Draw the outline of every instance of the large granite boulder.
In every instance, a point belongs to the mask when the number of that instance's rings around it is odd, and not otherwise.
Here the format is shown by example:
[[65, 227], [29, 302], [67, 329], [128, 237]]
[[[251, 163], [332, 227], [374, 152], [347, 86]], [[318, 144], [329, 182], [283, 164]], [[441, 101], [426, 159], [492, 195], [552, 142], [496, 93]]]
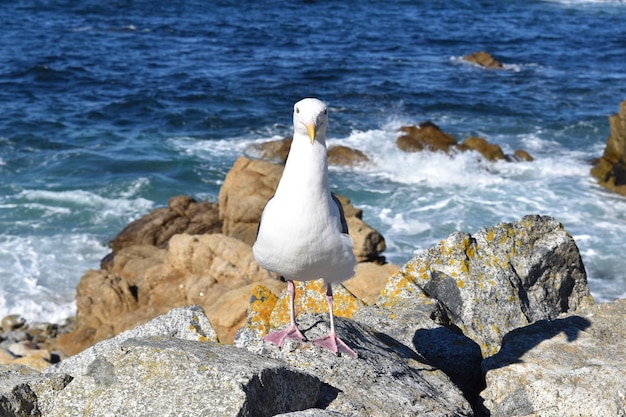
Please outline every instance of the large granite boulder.
[[519, 221], [483, 228], [473, 235], [460, 232], [454, 233], [435, 246], [417, 255], [388, 281], [385, 293], [394, 294], [403, 290], [407, 282], [414, 282], [428, 297], [439, 300], [452, 327], [456, 327], [478, 344], [484, 356], [492, 355], [500, 349], [502, 338], [510, 331], [539, 320], [557, 318], [559, 314], [594, 303], [588, 288], [585, 270], [574, 240], [554, 218], [534, 215], [525, 217]]
[[[388, 416], [392, 415], [467, 416], [473, 415], [470, 404], [445, 374], [427, 362], [409, 347], [387, 335], [373, 330], [367, 326], [347, 319], [339, 318], [335, 322], [337, 333], [358, 353], [358, 359], [347, 356], [338, 357], [326, 350], [306, 342], [290, 340], [280, 349], [263, 341], [247, 328], [243, 328], [236, 336], [235, 345], [259, 354], [280, 360], [301, 371], [315, 376], [322, 381], [316, 408], [352, 416]], [[327, 316], [307, 313], [298, 317], [298, 323], [307, 340], [313, 340], [326, 334], [329, 330]]]
[[[227, 175], [220, 190], [219, 199], [220, 218], [223, 222], [223, 231], [225, 235], [234, 237], [250, 245], [254, 243], [261, 215], [268, 200], [274, 195], [274, 191], [281, 177], [284, 166], [261, 160], [252, 160], [241, 156], [235, 162], [232, 168]], [[358, 262], [377, 261], [381, 259], [380, 255], [386, 247], [383, 236], [365, 223], [362, 219], [362, 211], [355, 208], [345, 198], [338, 196], [343, 205], [350, 234], [354, 242], [354, 252]]]
[[486, 375], [486, 389], [481, 393], [485, 414], [495, 417], [522, 416], [626, 416], [626, 300], [619, 300], [613, 303], [586, 307], [552, 321], [542, 320], [512, 331], [505, 336], [501, 350], [495, 355], [485, 360], [482, 365]]
[[603, 155], [597, 161], [591, 170], [591, 174], [596, 177], [600, 185], [619, 194], [626, 195], [626, 100], [620, 104], [619, 112], [609, 117], [610, 132]]

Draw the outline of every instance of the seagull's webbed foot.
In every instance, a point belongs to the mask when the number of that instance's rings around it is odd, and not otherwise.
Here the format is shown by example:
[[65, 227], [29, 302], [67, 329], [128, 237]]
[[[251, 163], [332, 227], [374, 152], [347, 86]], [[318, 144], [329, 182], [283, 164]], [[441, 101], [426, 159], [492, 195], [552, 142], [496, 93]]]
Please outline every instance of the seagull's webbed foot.
[[301, 341], [305, 340], [305, 336], [301, 332], [295, 324], [283, 330], [273, 332], [263, 337], [263, 340], [274, 344], [278, 346], [278, 347], [282, 347], [286, 339], [292, 339]]
[[344, 342], [337, 336], [335, 332], [331, 330], [327, 336], [314, 340], [313, 343], [318, 346], [325, 348], [336, 354], [342, 353], [343, 354], [347, 354], [357, 358], [358, 354], [353, 350]]

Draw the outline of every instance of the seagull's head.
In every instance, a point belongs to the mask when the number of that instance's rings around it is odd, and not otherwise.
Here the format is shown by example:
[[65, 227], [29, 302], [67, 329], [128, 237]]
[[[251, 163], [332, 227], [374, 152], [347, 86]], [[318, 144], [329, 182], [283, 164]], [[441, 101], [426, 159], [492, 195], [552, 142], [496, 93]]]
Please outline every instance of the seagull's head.
[[308, 136], [312, 145], [316, 139], [321, 139], [323, 144], [328, 124], [328, 108], [325, 103], [315, 98], [305, 98], [294, 105], [293, 121], [294, 127], [294, 134], [299, 134]]

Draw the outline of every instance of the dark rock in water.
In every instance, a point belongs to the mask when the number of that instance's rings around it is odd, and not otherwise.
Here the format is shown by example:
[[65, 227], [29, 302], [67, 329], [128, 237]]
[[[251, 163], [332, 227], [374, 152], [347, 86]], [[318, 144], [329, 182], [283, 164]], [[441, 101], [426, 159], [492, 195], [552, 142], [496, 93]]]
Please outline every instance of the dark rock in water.
[[598, 179], [598, 183], [604, 187], [619, 194], [626, 195], [626, 101], [623, 101], [620, 105], [619, 113], [611, 115], [609, 118], [610, 132], [603, 155], [597, 161], [591, 170], [591, 174]]
[[458, 143], [456, 139], [452, 136], [443, 132], [439, 127], [430, 121], [426, 121], [416, 126], [405, 126], [398, 129], [405, 134], [397, 138], [396, 145], [402, 150], [408, 152], [416, 152], [424, 150], [448, 152], [451, 147], [455, 147]]
[[515, 150], [514, 153], [513, 157], [515, 160], [522, 161], [533, 161], [534, 159], [527, 151], [523, 150]]
[[462, 145], [466, 148], [470, 150], [474, 150], [482, 154], [486, 159], [491, 161], [504, 160], [507, 158], [499, 145], [493, 144], [488, 143], [484, 138], [478, 137], [469, 137], [463, 141]]
[[504, 67], [502, 63], [498, 61], [489, 53], [485, 51], [480, 51], [464, 56], [463, 59], [469, 62], [477, 65], [481, 67], [492, 69], [503, 69]]
[[341, 145], [336, 145], [328, 148], [328, 164], [336, 166], [351, 166], [367, 164], [370, 160], [364, 153], [357, 149], [353, 149], [349, 147]]

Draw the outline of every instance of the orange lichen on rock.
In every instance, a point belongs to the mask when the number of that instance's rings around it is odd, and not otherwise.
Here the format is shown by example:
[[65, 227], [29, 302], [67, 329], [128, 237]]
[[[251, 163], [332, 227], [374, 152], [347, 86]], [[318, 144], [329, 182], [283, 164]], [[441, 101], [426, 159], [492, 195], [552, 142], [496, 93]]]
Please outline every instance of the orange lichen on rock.
[[[326, 284], [321, 280], [313, 281], [295, 281], [296, 292], [295, 303], [295, 311], [296, 317], [301, 314], [306, 313], [328, 313], [328, 304], [326, 298]], [[363, 302], [356, 297], [341, 284], [333, 285], [334, 312], [335, 316], [350, 318], [357, 310], [365, 306]], [[272, 328], [277, 328], [288, 324], [290, 319], [289, 304], [289, 296], [285, 291], [279, 298], [271, 314], [270, 324]]]
[[260, 337], [268, 333], [270, 326], [270, 318], [279, 298], [271, 292], [268, 288], [261, 285], [258, 285], [253, 291], [251, 296], [247, 314], [247, 320], [245, 326], [255, 332]]

